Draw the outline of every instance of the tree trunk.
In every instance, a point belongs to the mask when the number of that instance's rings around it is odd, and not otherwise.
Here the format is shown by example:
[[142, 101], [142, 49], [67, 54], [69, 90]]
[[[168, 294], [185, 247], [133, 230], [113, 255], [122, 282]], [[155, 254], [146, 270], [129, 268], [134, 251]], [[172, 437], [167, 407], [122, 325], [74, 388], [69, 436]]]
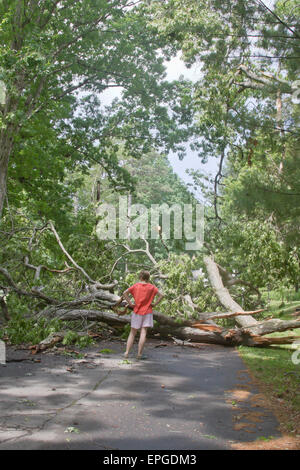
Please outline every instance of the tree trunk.
[[7, 305], [3, 297], [0, 297], [0, 305], [5, 321], [9, 321], [10, 319], [9, 313], [8, 310]]
[[[223, 284], [221, 276], [217, 265], [211, 256], [205, 256], [204, 260], [207, 270], [208, 275], [211, 285], [215, 291], [220, 301], [224, 307], [233, 313], [238, 312], [243, 312], [242, 307], [236, 302], [232, 298], [227, 288]], [[252, 316], [244, 315], [242, 316], [236, 316], [235, 318], [238, 324], [243, 327], [251, 326], [255, 324], [256, 320]]]
[[[7, 193], [7, 182], [8, 166], [13, 147], [13, 137], [16, 131], [16, 127], [12, 124], [8, 124], [6, 128], [2, 129], [0, 132], [0, 219], [1, 219]], [[9, 101], [6, 106], [8, 109]], [[3, 116], [4, 118], [7, 111], [6, 112]]]
[[276, 319], [271, 319], [271, 320], [259, 322], [255, 322], [257, 323], [251, 327], [242, 328], [244, 331], [248, 331], [253, 334], [261, 336], [269, 334], [275, 332], [281, 332], [300, 327], [300, 320], [291, 320], [287, 321]]
[[[5, 202], [7, 191], [7, 181], [8, 161], [8, 156], [9, 155], [5, 154], [5, 149], [0, 150], [0, 219], [2, 216], [2, 214]], [[0, 146], [1, 144], [1, 139], [0, 141]]]
[[[186, 320], [179, 323], [172, 318], [155, 311], [153, 315], [157, 323], [153, 330], [154, 334], [158, 333], [165, 338], [175, 337], [183, 340], [204, 343], [218, 344], [226, 346], [232, 346], [241, 345], [262, 347], [274, 344], [288, 344], [294, 341], [298, 337], [276, 338], [262, 338], [259, 334], [265, 334], [276, 331], [283, 331], [288, 329], [300, 327], [300, 320], [295, 320], [291, 322], [282, 322], [286, 325], [280, 325], [273, 323], [264, 329], [262, 322], [257, 329], [253, 331], [249, 328], [242, 328], [226, 329], [219, 326]], [[99, 321], [104, 322], [114, 327], [121, 328], [130, 323], [130, 315], [119, 316], [105, 311], [80, 309], [76, 310], [60, 309], [55, 311], [55, 317], [65, 321], [71, 321], [84, 319], [91, 321]]]

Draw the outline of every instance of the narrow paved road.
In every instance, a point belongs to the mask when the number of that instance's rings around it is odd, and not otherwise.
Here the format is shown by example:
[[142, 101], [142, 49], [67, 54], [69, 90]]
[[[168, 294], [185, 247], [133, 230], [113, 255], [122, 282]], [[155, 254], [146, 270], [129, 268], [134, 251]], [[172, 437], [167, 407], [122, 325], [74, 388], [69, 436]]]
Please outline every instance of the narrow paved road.
[[[8, 350], [8, 360], [14, 361], [19, 358], [29, 357], [25, 362], [8, 362], [6, 366], [0, 366], [0, 449], [98, 449], [163, 450], [230, 449], [234, 442], [251, 442], [258, 438], [279, 437], [278, 424], [275, 418], [258, 400], [259, 394], [252, 382], [239, 355], [234, 349], [204, 344], [200, 350], [173, 345], [159, 346], [160, 342], [152, 340], [147, 346], [148, 361], [136, 361], [133, 356], [129, 363], [124, 363], [122, 357], [123, 345], [119, 342], [101, 342], [95, 347], [86, 350], [87, 356], [83, 359], [75, 359], [69, 356], [55, 354], [46, 354], [31, 356], [25, 351]], [[100, 354], [99, 349], [110, 348], [114, 350], [113, 354]]]

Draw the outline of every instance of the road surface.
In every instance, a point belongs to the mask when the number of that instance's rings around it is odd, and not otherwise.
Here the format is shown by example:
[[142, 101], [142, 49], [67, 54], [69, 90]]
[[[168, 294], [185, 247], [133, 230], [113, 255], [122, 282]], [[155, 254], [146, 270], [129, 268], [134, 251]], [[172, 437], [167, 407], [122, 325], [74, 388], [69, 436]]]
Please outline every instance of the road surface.
[[[171, 344], [164, 345], [158, 340], [150, 340], [146, 347], [147, 361], [135, 360], [136, 346], [132, 358], [124, 362], [122, 355], [124, 344], [119, 341], [100, 341], [97, 345], [84, 350], [86, 357], [78, 359], [58, 351], [33, 356], [27, 351], [9, 348], [6, 366], [0, 364], [0, 449], [26, 449], [146, 450], [206, 450], [230, 449], [235, 442], [252, 442], [259, 438], [280, 437], [277, 419], [258, 400], [259, 394], [236, 350], [215, 345], [202, 345], [200, 350]], [[99, 353], [104, 348], [112, 349], [113, 353]]]

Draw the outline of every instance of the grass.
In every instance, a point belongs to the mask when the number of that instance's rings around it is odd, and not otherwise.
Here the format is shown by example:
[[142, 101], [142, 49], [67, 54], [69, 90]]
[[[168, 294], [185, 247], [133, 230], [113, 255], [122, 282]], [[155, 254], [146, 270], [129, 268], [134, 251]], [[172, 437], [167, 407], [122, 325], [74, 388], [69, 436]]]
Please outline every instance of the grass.
[[[285, 410], [285, 418], [283, 412], [282, 417], [284, 426], [286, 431], [293, 431], [299, 426], [300, 410], [300, 364], [294, 364], [292, 360], [292, 353], [298, 348], [294, 345], [281, 345], [276, 347], [264, 348], [239, 347], [239, 351], [244, 361], [249, 368], [256, 379], [264, 386], [265, 390], [272, 401]], [[270, 300], [267, 314], [282, 320], [290, 320], [294, 318], [290, 314], [294, 312], [296, 306], [300, 306], [300, 300], [286, 298], [283, 300], [274, 295]], [[300, 336], [300, 328], [280, 333], [272, 333], [269, 337], [289, 336], [291, 335]], [[300, 360], [300, 352], [298, 357]]]
[[287, 401], [300, 412], [300, 391], [299, 387], [300, 383], [300, 365], [293, 364], [291, 357], [291, 351], [279, 348], [254, 348], [241, 346], [239, 349], [242, 356], [245, 362], [257, 378], [259, 379], [272, 389], [272, 395], [277, 398]]
[[[296, 307], [300, 307], [300, 293], [291, 292], [287, 291], [283, 293], [274, 291], [268, 294], [269, 298], [270, 297], [267, 303], [266, 310], [263, 315], [265, 317], [271, 316], [276, 319], [277, 318], [281, 320], [290, 320], [297, 318], [290, 315], [295, 312]], [[273, 333], [269, 335], [266, 335], [266, 337], [298, 336], [300, 336], [300, 328], [296, 329], [290, 330], [283, 332]], [[295, 349], [295, 345], [282, 345], [277, 348], [283, 349], [287, 349], [291, 350]], [[263, 298], [266, 302], [267, 298], [267, 294], [263, 293]]]

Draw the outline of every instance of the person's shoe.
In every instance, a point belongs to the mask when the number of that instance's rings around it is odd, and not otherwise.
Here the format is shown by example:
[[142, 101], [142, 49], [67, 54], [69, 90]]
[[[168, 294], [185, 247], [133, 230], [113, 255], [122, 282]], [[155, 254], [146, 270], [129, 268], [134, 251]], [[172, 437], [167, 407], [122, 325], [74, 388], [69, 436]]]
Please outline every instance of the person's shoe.
[[148, 356], [144, 355], [138, 355], [137, 358], [137, 360], [147, 360], [148, 358]]
[[124, 353], [123, 355], [124, 359], [128, 359], [128, 355], [130, 355], [128, 353]]

